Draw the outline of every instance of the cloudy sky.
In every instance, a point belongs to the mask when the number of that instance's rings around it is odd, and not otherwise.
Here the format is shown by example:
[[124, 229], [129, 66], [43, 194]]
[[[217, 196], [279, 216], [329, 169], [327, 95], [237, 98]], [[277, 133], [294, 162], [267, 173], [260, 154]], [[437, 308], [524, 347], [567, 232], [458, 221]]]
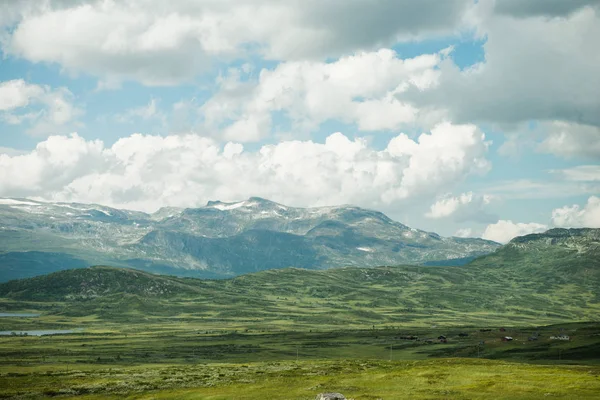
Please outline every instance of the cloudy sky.
[[168, 0], [95, 1], [91, 0], [0, 0], [0, 196], [97, 203], [152, 212], [162, 206], [202, 206], [209, 200], [235, 201], [257, 195], [292, 206], [353, 204], [382, 211], [407, 225], [448, 235], [482, 237], [503, 242], [517, 235], [558, 227], [600, 226], [600, 0]]

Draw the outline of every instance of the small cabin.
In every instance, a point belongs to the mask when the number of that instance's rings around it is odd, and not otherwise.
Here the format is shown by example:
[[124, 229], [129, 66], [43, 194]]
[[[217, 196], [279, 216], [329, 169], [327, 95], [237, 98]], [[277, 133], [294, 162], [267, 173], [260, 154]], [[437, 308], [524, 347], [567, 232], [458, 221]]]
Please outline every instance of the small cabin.
[[506, 329], [502, 327], [502, 328], [499, 329], [500, 332], [505, 332], [506, 330]]
[[504, 342], [512, 341], [513, 339], [513, 338], [509, 336], [505, 336], [500, 339]]
[[557, 336], [551, 336], [550, 339], [553, 340], [558, 340], [569, 341], [570, 339], [570, 337], [566, 335], [559, 335]]

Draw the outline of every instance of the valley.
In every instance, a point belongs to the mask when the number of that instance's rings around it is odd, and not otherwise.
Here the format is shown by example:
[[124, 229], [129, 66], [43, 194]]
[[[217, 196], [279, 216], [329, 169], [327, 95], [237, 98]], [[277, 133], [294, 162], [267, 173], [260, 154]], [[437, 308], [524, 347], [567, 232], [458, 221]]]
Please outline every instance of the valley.
[[71, 332], [44, 336], [18, 335], [0, 336], [0, 398], [55, 398], [252, 399], [313, 399], [318, 392], [338, 391], [353, 399], [450, 398], [596, 398], [600, 390], [600, 257], [600, 231], [596, 229], [555, 229], [544, 233], [519, 237], [494, 252], [461, 266], [395, 266], [364, 268], [348, 267], [318, 271], [296, 268], [277, 269], [218, 280], [159, 275], [133, 269], [102, 266], [74, 269], [0, 284], [0, 312], [29, 315], [0, 317], [0, 331], [62, 330]]

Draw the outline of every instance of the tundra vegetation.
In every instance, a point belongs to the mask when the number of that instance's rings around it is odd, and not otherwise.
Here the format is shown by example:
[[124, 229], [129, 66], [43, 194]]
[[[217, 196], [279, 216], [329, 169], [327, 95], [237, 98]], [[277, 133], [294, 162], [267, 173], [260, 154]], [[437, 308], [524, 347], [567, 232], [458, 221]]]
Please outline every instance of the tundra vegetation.
[[[0, 338], [0, 398], [32, 399], [45, 397], [95, 399], [106, 398], [161, 399], [314, 399], [317, 392], [342, 392], [348, 399], [453, 398], [484, 399], [597, 398], [600, 393], [600, 275], [597, 230], [533, 235], [522, 238], [464, 266], [405, 266], [312, 271], [292, 268], [259, 272], [226, 280], [206, 280], [156, 275], [136, 270], [107, 267], [83, 268], [0, 284], [0, 312], [41, 314], [37, 316], [5, 316], [0, 319], [0, 331], [16, 332]], [[72, 330], [70, 334], [35, 336], [20, 333], [35, 330]], [[568, 336], [570, 340], [552, 340], [552, 336]]]

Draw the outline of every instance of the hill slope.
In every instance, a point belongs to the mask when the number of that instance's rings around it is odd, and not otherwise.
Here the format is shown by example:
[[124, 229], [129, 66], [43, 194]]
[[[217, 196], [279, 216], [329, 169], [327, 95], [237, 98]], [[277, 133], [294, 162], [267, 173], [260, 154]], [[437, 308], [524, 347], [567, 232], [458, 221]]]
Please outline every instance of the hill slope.
[[[482, 257], [465, 266], [453, 267], [408, 266], [364, 268], [344, 268], [316, 271], [293, 268], [265, 271], [225, 280], [205, 280], [153, 275], [137, 271], [100, 267], [58, 272], [50, 275], [0, 284], [0, 297], [21, 301], [66, 301], [70, 306], [60, 309], [60, 313], [72, 315], [96, 315], [107, 321], [125, 320], [132, 322], [150, 317], [169, 318], [179, 315], [214, 323], [225, 322], [246, 324], [341, 325], [387, 324], [408, 323], [484, 324], [496, 321], [515, 324], [591, 320], [597, 319], [600, 314], [600, 264], [597, 257], [599, 230], [553, 230], [546, 233], [518, 238], [490, 255]], [[583, 277], [577, 271], [588, 271]]]
[[[445, 238], [433, 233], [416, 230], [390, 219], [381, 213], [352, 206], [305, 208], [288, 207], [271, 201], [254, 197], [238, 203], [209, 202], [205, 207], [189, 209], [165, 208], [151, 214], [76, 203], [45, 203], [21, 199], [0, 199], [0, 256], [5, 259], [0, 268], [0, 281], [38, 275], [65, 268], [95, 265], [110, 265], [185, 276], [208, 277], [227, 277], [268, 269], [292, 267], [319, 269], [346, 266], [366, 266], [432, 263], [449, 260], [453, 263], [462, 263], [476, 256], [489, 253], [498, 247], [498, 243], [477, 239]], [[41, 267], [39, 261], [46, 252], [56, 261]]]
[[532, 234], [516, 238], [493, 253], [474, 260], [470, 265], [479, 268], [492, 268], [494, 273], [508, 281], [527, 280], [544, 284], [538, 289], [547, 292], [557, 290], [564, 285], [577, 285], [595, 294], [596, 301], [600, 301], [600, 291], [596, 289], [600, 286], [600, 229], [552, 229], [542, 234]]

